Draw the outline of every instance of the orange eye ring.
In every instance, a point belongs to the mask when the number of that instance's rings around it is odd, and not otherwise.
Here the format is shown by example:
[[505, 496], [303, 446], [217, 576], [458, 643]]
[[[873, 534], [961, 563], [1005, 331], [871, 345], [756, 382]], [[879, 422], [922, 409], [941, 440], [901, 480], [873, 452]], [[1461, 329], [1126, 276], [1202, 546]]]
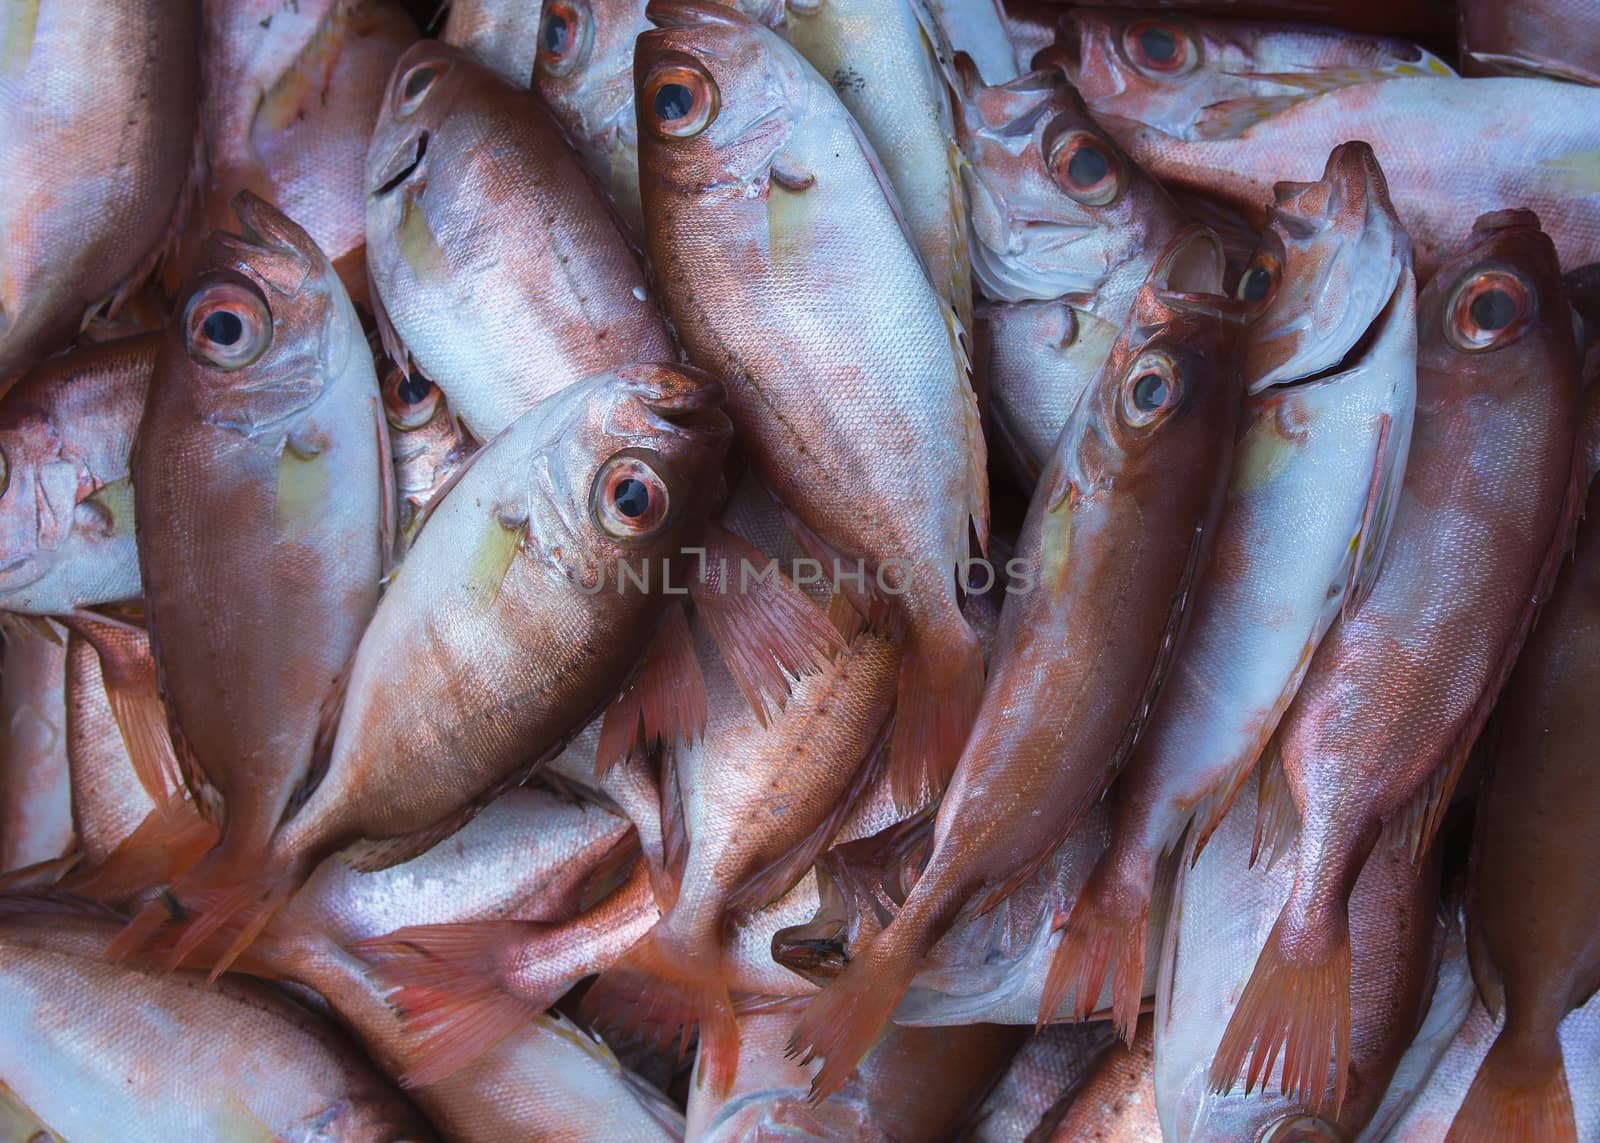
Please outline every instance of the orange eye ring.
[[1130, 62], [1141, 71], [1149, 75], [1167, 77], [1178, 76], [1193, 70], [1199, 59], [1198, 49], [1191, 37], [1176, 25], [1164, 21], [1147, 19], [1138, 21], [1128, 26], [1123, 35], [1123, 51]]
[[1164, 420], [1184, 399], [1184, 386], [1175, 362], [1166, 352], [1148, 351], [1139, 356], [1124, 375], [1119, 403], [1121, 417], [1130, 428], [1144, 429]]
[[441, 402], [441, 392], [433, 382], [418, 372], [406, 373], [394, 368], [385, 376], [381, 389], [386, 416], [391, 426], [401, 431], [414, 430], [427, 424], [433, 417]]
[[649, 75], [642, 89], [641, 118], [655, 135], [668, 141], [692, 138], [705, 130], [718, 114], [720, 95], [715, 81], [702, 66], [692, 63], [664, 64]]
[[272, 314], [265, 299], [252, 283], [236, 275], [219, 275], [202, 279], [191, 291], [183, 311], [182, 326], [185, 348], [191, 358], [204, 365], [226, 371], [242, 369], [259, 359], [271, 345], [273, 334]]
[[606, 462], [597, 473], [592, 486], [591, 502], [594, 518], [605, 532], [618, 539], [643, 539], [658, 531], [669, 518], [671, 504], [666, 480], [646, 459], [634, 454], [619, 454]]
[[418, 110], [448, 66], [443, 61], [429, 60], [418, 64], [407, 70], [397, 81], [394, 93], [395, 114], [399, 118], [406, 118]]
[[1115, 201], [1122, 194], [1126, 181], [1126, 170], [1119, 155], [1111, 145], [1088, 131], [1068, 131], [1050, 144], [1049, 167], [1053, 179], [1059, 188], [1075, 201], [1087, 206], [1105, 206]]
[[1444, 310], [1445, 334], [1451, 344], [1462, 351], [1472, 353], [1499, 349], [1519, 339], [1529, 326], [1536, 313], [1535, 293], [1523, 276], [1508, 268], [1497, 266], [1479, 266], [1466, 273], [1452, 290]]
[[535, 65], [537, 73], [558, 77], [568, 75], [587, 58], [592, 47], [594, 22], [586, 0], [547, 0], [541, 16]]
[[1282, 265], [1277, 255], [1267, 251], [1260, 251], [1254, 255], [1242, 274], [1236, 289], [1236, 294], [1239, 299], [1257, 310], [1265, 308], [1275, 293], [1281, 279]]

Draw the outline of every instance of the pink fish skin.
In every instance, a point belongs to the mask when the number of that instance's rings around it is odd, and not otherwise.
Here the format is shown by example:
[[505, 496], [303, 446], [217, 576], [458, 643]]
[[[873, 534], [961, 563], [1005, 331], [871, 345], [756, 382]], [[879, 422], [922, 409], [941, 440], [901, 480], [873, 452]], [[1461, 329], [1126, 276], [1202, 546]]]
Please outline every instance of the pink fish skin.
[[1600, 85], [1600, 8], [1590, 0], [1458, 0], [1462, 68], [1470, 74], [1544, 75], [1591, 85]]

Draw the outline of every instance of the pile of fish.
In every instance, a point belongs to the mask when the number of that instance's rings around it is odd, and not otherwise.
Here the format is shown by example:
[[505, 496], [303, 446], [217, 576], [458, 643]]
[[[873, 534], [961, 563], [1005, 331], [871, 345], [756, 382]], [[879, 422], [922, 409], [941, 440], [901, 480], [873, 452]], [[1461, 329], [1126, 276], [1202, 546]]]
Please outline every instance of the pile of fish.
[[843, 1140], [1600, 1141], [1600, 547], [1600, 304], [1600, 6], [1590, 0], [1128, 0], [1133, 8], [984, 0], [8, 0], [0, 26], [0, 1140]]

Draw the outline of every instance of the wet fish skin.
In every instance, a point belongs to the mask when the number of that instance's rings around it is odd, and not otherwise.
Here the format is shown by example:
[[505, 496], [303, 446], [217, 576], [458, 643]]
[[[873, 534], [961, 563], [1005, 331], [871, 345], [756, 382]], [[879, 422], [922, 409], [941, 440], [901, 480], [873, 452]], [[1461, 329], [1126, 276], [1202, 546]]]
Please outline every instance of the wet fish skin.
[[444, 43], [460, 48], [509, 83], [521, 87], [529, 87], [534, 74], [544, 4], [532, 4], [519, 0], [455, 0], [451, 5], [440, 37]]
[[1045, 1117], [1058, 1103], [1070, 1097], [1093, 1073], [1098, 1060], [1115, 1039], [1105, 1023], [1051, 1024], [1039, 1029], [1013, 1056], [1003, 1077], [989, 1094], [973, 1119], [972, 1137], [976, 1143], [1026, 1143]]
[[1154, 1044], [1149, 1020], [1144, 1020], [1132, 1042], [1115, 1044], [1103, 1054], [1082, 1087], [1047, 1116], [1036, 1135], [1038, 1139], [1063, 1143], [1088, 1138], [1113, 1143], [1138, 1143], [1160, 1137], [1161, 1127], [1157, 1114], [1154, 1084]]
[[[1381, 575], [1364, 603], [1335, 626], [1320, 648], [1278, 733], [1287, 795], [1299, 820], [1294, 888], [1220, 1046], [1212, 1080], [1225, 1091], [1250, 1055], [1253, 1069], [1276, 1035], [1290, 1037], [1284, 1084], [1316, 1110], [1324, 1105], [1325, 1059], [1347, 1057], [1350, 985], [1347, 907], [1351, 889], [1386, 820], [1411, 837], [1418, 851], [1429, 842], [1467, 751], [1475, 741], [1554, 575], [1579, 502], [1575, 436], [1579, 418], [1578, 365], [1570, 318], [1553, 246], [1529, 211], [1488, 214], [1419, 297], [1418, 409], [1408, 466]], [[1330, 1103], [1338, 1108], [1344, 1068], [1340, 1062]]]
[[419, 369], [441, 387], [456, 414], [478, 439], [486, 441], [546, 396], [614, 365], [677, 360], [675, 346], [647, 286], [642, 266], [579, 156], [535, 93], [510, 85], [457, 49], [430, 40], [413, 45], [396, 64], [366, 159], [368, 258], [386, 349], [393, 360]]
[[67, 757], [65, 642], [57, 632], [55, 640], [35, 632], [9, 633], [0, 649], [0, 797], [0, 874], [59, 858], [71, 849], [74, 841]]
[[130, 456], [161, 338], [151, 333], [80, 348], [40, 363], [0, 401], [0, 552], [0, 607], [26, 614], [68, 614], [77, 609], [137, 599], [141, 590], [134, 534]]
[[196, 21], [194, 0], [137, 0], [104, 10], [69, 4], [22, 3], [0, 35], [0, 74], [5, 80], [0, 98], [0, 165], [7, 173], [0, 195], [0, 261], [7, 269], [0, 283], [0, 394], [43, 357], [66, 343], [104, 302], [115, 304], [142, 283], [178, 226], [194, 153], [197, 75]]
[[1460, 47], [1464, 70], [1471, 74], [1543, 75], [1600, 86], [1600, 14], [1585, 0], [1520, 0], [1502, 4], [1473, 0], [1459, 0]]
[[71, 783], [71, 807], [77, 843], [85, 865], [93, 866], [107, 859], [157, 806], [137, 777], [107, 696], [99, 655], [90, 641], [74, 631], [67, 635], [66, 743]]

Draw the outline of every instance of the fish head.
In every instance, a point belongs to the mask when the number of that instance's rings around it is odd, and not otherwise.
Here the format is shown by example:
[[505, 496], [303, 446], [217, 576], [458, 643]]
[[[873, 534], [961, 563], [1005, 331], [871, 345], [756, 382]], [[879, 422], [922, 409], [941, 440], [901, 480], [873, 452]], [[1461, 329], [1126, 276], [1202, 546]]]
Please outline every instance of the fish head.
[[1440, 268], [1418, 297], [1418, 405], [1431, 406], [1487, 394], [1504, 394], [1534, 378], [1577, 378], [1579, 368], [1577, 339], [1554, 245], [1531, 210], [1503, 210], [1480, 216], [1460, 250]]
[[277, 209], [248, 190], [232, 200], [241, 233], [213, 232], [200, 271], [184, 286], [157, 365], [157, 375], [171, 377], [183, 389], [201, 421], [249, 435], [282, 429], [316, 403], [332, 380], [351, 368], [371, 368], [357, 318], [331, 265], [305, 231]]
[[405, 225], [428, 182], [430, 167], [448, 169], [459, 156], [441, 155], [438, 136], [470, 84], [486, 82], [491, 74], [461, 51], [435, 40], [420, 40], [397, 59], [367, 151], [365, 182], [369, 243], [390, 243], [403, 239]]
[[1362, 362], [1407, 337], [1413, 287], [1410, 244], [1390, 200], [1386, 182], [1371, 147], [1363, 142], [1346, 142], [1333, 149], [1320, 180], [1308, 183], [1279, 182], [1267, 230], [1241, 278], [1237, 291], [1241, 302], [1251, 309], [1243, 354], [1247, 391], [1253, 394], [1274, 386], [1348, 373]]
[[675, 553], [712, 506], [733, 429], [722, 407], [725, 393], [719, 381], [690, 367], [638, 364], [616, 368], [560, 393], [533, 413], [544, 421], [541, 443], [530, 458], [529, 538], [564, 566], [593, 570]]
[[634, 60], [635, 101], [640, 129], [640, 179], [682, 197], [728, 191], [753, 197], [762, 193], [773, 164], [808, 107], [811, 83], [817, 79], [774, 33], [734, 9], [704, 0], [651, 0], [645, 12], [656, 27], [638, 36]]
[[29, 386], [25, 381], [0, 404], [0, 592], [16, 590], [39, 580], [50, 570], [54, 558], [72, 530], [77, 506], [94, 488], [86, 468], [64, 453], [63, 443], [47, 409], [29, 400]]
[[572, 124], [582, 143], [595, 144], [610, 130], [632, 137], [634, 133], [632, 74], [635, 38], [648, 27], [641, 0], [547, 0], [542, 9], [533, 76], [534, 86], [565, 123]]
[[1093, 295], [1122, 265], [1138, 261], [1140, 278], [1154, 247], [1177, 226], [1176, 211], [1166, 193], [1147, 178], [1093, 120], [1080, 97], [1059, 71], [1035, 71], [1001, 85], [984, 86], [970, 58], [958, 53], [953, 64], [960, 90], [956, 111], [956, 136], [967, 162], [962, 169], [970, 203], [974, 271], [988, 295], [1000, 300], [1051, 299], [1067, 295]]

